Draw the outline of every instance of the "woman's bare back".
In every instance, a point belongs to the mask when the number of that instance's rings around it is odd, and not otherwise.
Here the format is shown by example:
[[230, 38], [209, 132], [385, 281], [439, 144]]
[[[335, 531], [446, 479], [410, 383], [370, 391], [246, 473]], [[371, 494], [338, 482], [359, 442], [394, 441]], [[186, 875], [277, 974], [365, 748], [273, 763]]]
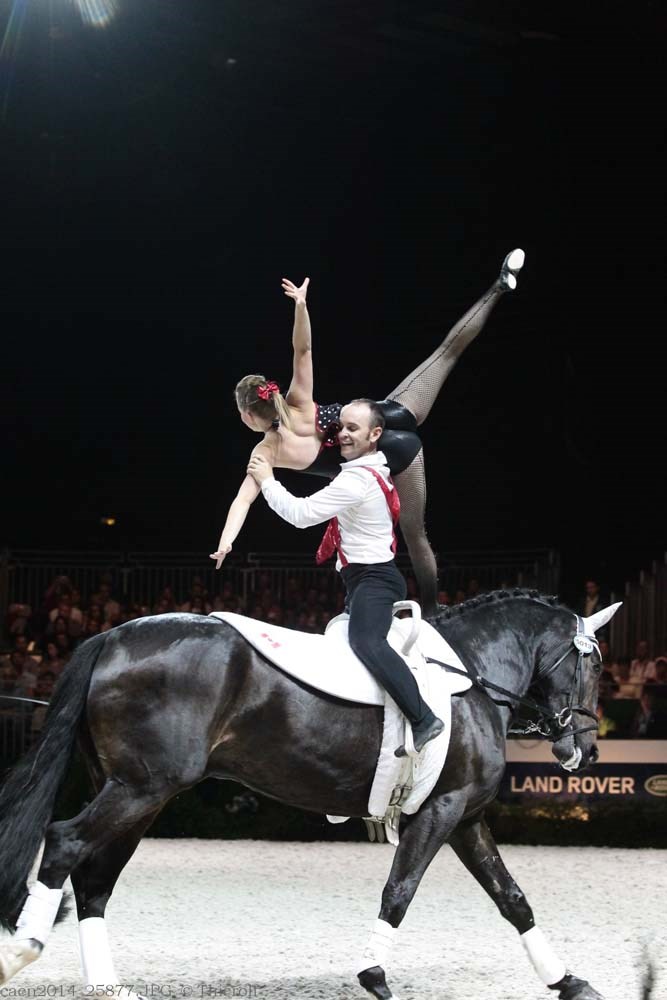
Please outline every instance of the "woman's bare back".
[[271, 429], [266, 432], [263, 440], [256, 450], [263, 451], [268, 449], [273, 466], [280, 468], [303, 470], [309, 467], [315, 460], [321, 448], [321, 437], [317, 434], [316, 421], [316, 405], [312, 403], [306, 408], [289, 407], [292, 420], [291, 430], [282, 425], [275, 429]]

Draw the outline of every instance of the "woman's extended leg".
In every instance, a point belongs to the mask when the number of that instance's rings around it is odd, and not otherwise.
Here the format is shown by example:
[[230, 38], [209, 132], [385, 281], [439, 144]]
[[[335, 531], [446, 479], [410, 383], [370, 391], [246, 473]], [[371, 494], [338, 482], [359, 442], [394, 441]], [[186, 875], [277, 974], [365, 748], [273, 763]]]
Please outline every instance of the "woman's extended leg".
[[[387, 398], [399, 402], [413, 413], [418, 425], [426, 419], [447, 376], [464, 350], [480, 332], [501, 296], [507, 291], [516, 288], [516, 275], [523, 266], [525, 258], [524, 251], [517, 249], [508, 254], [503, 263], [499, 277], [485, 294], [458, 322], [450, 331], [440, 347], [404, 380]], [[408, 468], [393, 477], [401, 502], [400, 524], [418, 584], [423, 612], [427, 617], [436, 613], [438, 584], [436, 559], [426, 535], [425, 523], [426, 485], [423, 450], [421, 449]]]
[[481, 331], [495, 306], [504, 293], [516, 287], [516, 274], [524, 264], [524, 251], [516, 249], [509, 254], [503, 263], [499, 277], [490, 288], [455, 325], [438, 348], [389, 394], [387, 398], [399, 402], [413, 413], [419, 426], [426, 419], [446, 378], [465, 349]]
[[400, 526], [409, 553], [419, 590], [423, 614], [427, 616], [435, 615], [438, 608], [437, 597], [438, 587], [437, 566], [436, 559], [426, 535], [425, 523], [426, 485], [423, 450], [421, 449], [408, 468], [393, 477], [401, 503]]

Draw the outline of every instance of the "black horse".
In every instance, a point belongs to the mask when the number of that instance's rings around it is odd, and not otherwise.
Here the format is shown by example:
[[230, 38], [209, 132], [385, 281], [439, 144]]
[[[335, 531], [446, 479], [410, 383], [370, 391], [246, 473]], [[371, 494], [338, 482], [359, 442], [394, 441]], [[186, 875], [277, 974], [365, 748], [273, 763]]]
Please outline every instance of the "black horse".
[[[176, 614], [135, 620], [87, 641], [75, 652], [54, 694], [40, 741], [7, 776], [0, 792], [0, 922], [17, 933], [0, 948], [0, 984], [39, 956], [55, 918], [65, 880], [71, 875], [80, 923], [84, 972], [89, 984], [116, 982], [101, 919], [118, 877], [153, 820], [171, 797], [207, 777], [232, 779], [283, 802], [323, 814], [365, 816], [382, 734], [382, 709], [335, 699], [301, 684], [267, 662], [232, 627], [213, 618]], [[539, 976], [563, 1000], [601, 1000], [599, 993], [567, 971], [537, 929], [527, 900], [504, 866], [482, 813], [495, 796], [504, 770], [505, 737], [517, 702], [532, 686], [559, 761], [579, 770], [596, 759], [595, 728], [587, 719], [595, 710], [600, 660], [596, 644], [581, 642], [582, 623], [589, 633], [604, 622], [597, 616], [584, 622], [554, 600], [524, 591], [490, 593], [443, 612], [432, 621], [474, 672], [496, 685], [486, 690], [479, 683], [454, 702], [449, 755], [436, 786], [417, 813], [404, 819], [390, 875], [384, 888], [379, 918], [367, 950], [368, 966], [358, 974], [362, 986], [379, 1000], [393, 997], [382, 969], [393, 930], [400, 924], [423, 875], [439, 848], [447, 841], [519, 933]], [[77, 737], [97, 794], [76, 817], [51, 823], [54, 801]], [[27, 894], [26, 880], [44, 835], [47, 839], [36, 886]]]

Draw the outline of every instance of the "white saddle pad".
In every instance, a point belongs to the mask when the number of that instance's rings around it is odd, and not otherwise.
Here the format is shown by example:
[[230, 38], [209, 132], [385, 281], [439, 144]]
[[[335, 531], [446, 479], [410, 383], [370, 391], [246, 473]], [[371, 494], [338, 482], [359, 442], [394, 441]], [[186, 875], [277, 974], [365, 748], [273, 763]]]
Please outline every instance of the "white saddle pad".
[[[445, 671], [438, 664], [427, 664], [424, 658], [429, 657], [465, 671], [465, 667], [456, 652], [431, 625], [418, 619], [393, 619], [388, 638], [389, 643], [403, 658], [415, 677], [424, 700], [445, 724], [444, 731], [428, 744], [417, 758], [397, 758], [393, 751], [406, 741], [406, 721], [393, 700], [378, 684], [364, 665], [351, 650], [348, 641], [348, 615], [342, 615], [331, 621], [325, 635], [314, 635], [271, 625], [233, 613], [217, 612], [212, 615], [231, 625], [250, 642], [253, 647], [282, 670], [312, 687], [342, 699], [369, 705], [385, 705], [382, 745], [369, 798], [369, 815], [375, 819], [384, 819], [387, 837], [395, 846], [398, 842], [398, 818], [401, 812], [414, 813], [431, 792], [444, 766], [451, 734], [451, 695], [471, 688], [469, 677]], [[347, 817], [328, 816], [331, 822], [343, 822]], [[408, 655], [403, 655], [403, 646], [411, 646]]]
[[[316, 689], [341, 699], [363, 704], [385, 705], [385, 692], [349, 647], [347, 635], [348, 616], [340, 616], [332, 621], [325, 635], [315, 635], [269, 624], [231, 612], [214, 612], [212, 616], [226, 622], [246, 638], [254, 648], [283, 671]], [[421, 654], [465, 671], [465, 667], [457, 654], [436, 629], [426, 622], [422, 622], [416, 645]], [[411, 620], [395, 618], [387, 640], [399, 654], [412, 626]], [[444, 671], [436, 667], [450, 693], [466, 690], [472, 684], [468, 678]]]

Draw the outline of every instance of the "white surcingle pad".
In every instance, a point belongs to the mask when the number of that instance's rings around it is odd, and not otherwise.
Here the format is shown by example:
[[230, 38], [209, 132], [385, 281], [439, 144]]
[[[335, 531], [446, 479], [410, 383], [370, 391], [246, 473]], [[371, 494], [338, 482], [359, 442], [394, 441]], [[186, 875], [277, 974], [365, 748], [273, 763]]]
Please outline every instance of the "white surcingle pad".
[[63, 894], [63, 889], [50, 889], [39, 881], [29, 888], [29, 895], [18, 919], [15, 940], [22, 941], [33, 939], [44, 945], [48, 939], [55, 921]]
[[533, 927], [519, 937], [537, 974], [547, 986], [551, 986], [563, 979], [567, 972], [566, 968], [561, 959], [557, 956], [539, 928]]

